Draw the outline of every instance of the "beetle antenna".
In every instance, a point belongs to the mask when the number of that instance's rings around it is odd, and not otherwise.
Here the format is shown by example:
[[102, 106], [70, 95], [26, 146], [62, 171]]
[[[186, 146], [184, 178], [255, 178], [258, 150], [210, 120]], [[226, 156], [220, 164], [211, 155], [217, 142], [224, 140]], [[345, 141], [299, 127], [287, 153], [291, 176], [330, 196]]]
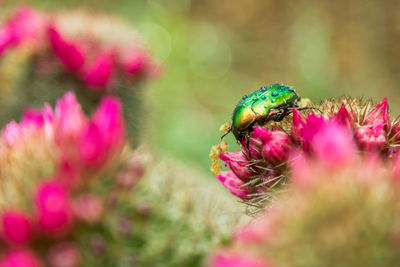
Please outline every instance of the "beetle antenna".
[[301, 107], [303, 108], [298, 108], [296, 109], [300, 111], [303, 110], [311, 110], [309, 109], [320, 111], [318, 112], [323, 113], [321, 110], [316, 107]]
[[232, 130], [231, 127], [221, 136], [221, 140], [223, 140], [227, 134], [228, 135]]

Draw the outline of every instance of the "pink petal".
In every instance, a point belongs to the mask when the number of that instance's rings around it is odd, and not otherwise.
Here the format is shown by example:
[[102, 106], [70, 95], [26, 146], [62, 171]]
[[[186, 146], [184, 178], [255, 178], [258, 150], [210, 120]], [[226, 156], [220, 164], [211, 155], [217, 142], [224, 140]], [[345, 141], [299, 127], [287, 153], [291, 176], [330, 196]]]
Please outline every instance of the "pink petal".
[[232, 194], [240, 198], [245, 199], [247, 198], [247, 196], [250, 192], [246, 190], [247, 189], [241, 186], [245, 183], [237, 177], [233, 172], [229, 171], [223, 171], [218, 177], [217, 175], [217, 179], [221, 182], [223, 186], [229, 190]]
[[38, 257], [30, 251], [26, 250], [14, 250], [5, 254], [0, 260], [0, 267], [42, 267], [43, 265]]
[[29, 218], [25, 213], [18, 211], [6, 211], [2, 216], [2, 231], [5, 239], [10, 242], [15, 243], [26, 243], [31, 238], [32, 234], [32, 226], [31, 222]]
[[79, 71], [85, 62], [85, 57], [83, 52], [78, 43], [75, 43], [70, 41], [66, 41], [61, 35], [54, 27], [50, 27], [48, 31], [49, 40], [54, 52], [65, 66], [72, 71]]
[[103, 89], [108, 86], [109, 86], [111, 82], [114, 69], [114, 58], [108, 53], [103, 53], [98, 55], [92, 64], [87, 68], [85, 70], [83, 74], [83, 80], [87, 85], [95, 90]]
[[54, 233], [57, 234], [62, 232], [70, 225], [72, 218], [71, 210], [67, 191], [60, 183], [54, 182], [48, 182], [41, 185], [38, 190], [36, 196], [36, 207], [37, 213], [38, 225], [44, 232], [52, 234]]

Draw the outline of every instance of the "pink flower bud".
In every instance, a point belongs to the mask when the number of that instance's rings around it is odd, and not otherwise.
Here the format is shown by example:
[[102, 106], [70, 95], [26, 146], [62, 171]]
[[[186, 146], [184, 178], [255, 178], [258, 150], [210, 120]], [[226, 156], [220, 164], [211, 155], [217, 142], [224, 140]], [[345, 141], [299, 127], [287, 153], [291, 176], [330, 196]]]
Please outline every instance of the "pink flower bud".
[[305, 117], [301, 114], [295, 109], [293, 109], [293, 119], [291, 131], [291, 134], [293, 141], [298, 142], [302, 142], [303, 138], [303, 134], [305, 125], [306, 125], [306, 121]]
[[9, 30], [12, 45], [17, 45], [24, 40], [29, 38], [36, 37], [39, 33], [43, 26], [43, 22], [44, 22], [42, 17], [39, 13], [32, 9], [25, 7], [21, 7], [7, 23], [6, 26]]
[[85, 57], [83, 51], [78, 44], [70, 41], [66, 41], [61, 35], [54, 27], [50, 27], [48, 31], [49, 40], [54, 52], [58, 57], [61, 61], [69, 70], [74, 71], [80, 70], [85, 62]]
[[26, 109], [21, 120], [21, 124], [24, 125], [31, 125], [40, 128], [44, 125], [44, 120], [43, 115], [41, 110], [35, 109]]
[[264, 128], [254, 127], [253, 135], [258, 137], [262, 142], [262, 147], [261, 154], [264, 159], [268, 162], [274, 165], [284, 162], [287, 159], [288, 153], [291, 147], [291, 143], [289, 137], [285, 132], [278, 130], [269, 131], [268, 129]]
[[0, 260], [0, 267], [42, 267], [43, 265], [37, 256], [31, 252], [27, 250], [14, 250], [5, 254]]
[[326, 123], [326, 122], [323, 117], [316, 116], [315, 114], [311, 114], [307, 116], [306, 124], [303, 130], [303, 134], [302, 138], [303, 144], [303, 149], [306, 153], [310, 151], [310, 146], [312, 142], [314, 137], [323, 127]]
[[234, 172], [237, 177], [244, 181], [247, 181], [255, 175], [257, 173], [251, 168], [250, 163], [246, 158], [243, 152], [244, 151], [238, 150], [240, 151], [233, 152], [229, 152], [221, 153], [220, 155], [220, 159], [225, 162], [225, 164], [229, 166], [230, 169]]
[[44, 21], [41, 15], [37, 12], [32, 9], [25, 7], [20, 7], [17, 11], [6, 23], [3, 28], [0, 29], [0, 57], [6, 49], [11, 47], [16, 46], [27, 39], [35, 37], [39, 34], [44, 25]]
[[376, 125], [381, 123], [383, 124], [383, 128], [387, 133], [390, 129], [391, 125], [388, 106], [387, 100], [386, 96], [380, 104], [379, 104], [367, 114], [364, 120], [363, 125]]
[[84, 114], [81, 109], [81, 107], [76, 98], [73, 92], [67, 92], [61, 99], [57, 100], [55, 110], [55, 128], [56, 126], [55, 136], [56, 142], [62, 145], [62, 147], [69, 146], [80, 138], [84, 131], [87, 126], [87, 120]]
[[223, 171], [218, 177], [217, 175], [217, 179], [221, 182], [223, 186], [229, 190], [232, 194], [240, 198], [245, 199], [246, 199], [248, 194], [250, 193], [246, 188], [241, 186], [245, 183], [237, 177], [233, 172], [229, 171]]
[[103, 90], [111, 84], [114, 68], [114, 58], [108, 53], [100, 53], [95, 59], [93, 63], [83, 71], [83, 80], [88, 86], [94, 90]]
[[380, 150], [384, 148], [386, 144], [387, 140], [386, 134], [384, 130], [384, 124], [383, 122], [373, 126], [362, 126], [357, 129], [355, 133], [355, 138], [360, 148], [369, 151]]
[[24, 243], [28, 242], [32, 235], [32, 226], [31, 222], [29, 218], [25, 213], [18, 211], [6, 211], [2, 216], [2, 230], [4, 238], [6, 241], [18, 244]]
[[87, 194], [82, 194], [73, 199], [72, 207], [74, 214], [77, 218], [84, 221], [88, 223], [93, 223], [99, 220], [102, 215], [104, 209], [103, 204], [100, 198], [93, 194], [89, 193]]
[[124, 71], [132, 75], [136, 75], [143, 71], [146, 67], [148, 63], [148, 56], [144, 53], [137, 52], [133, 54], [132, 54], [124, 60], [123, 61], [123, 67]]
[[20, 125], [14, 121], [12, 121], [6, 125], [3, 129], [1, 133], [2, 143], [3, 141], [6, 145], [11, 146], [15, 145], [17, 141], [25, 137], [24, 131]]
[[80, 265], [81, 261], [81, 254], [77, 247], [76, 248], [75, 244], [71, 243], [64, 242], [64, 243], [57, 244], [51, 247], [48, 254], [48, 260], [50, 264], [50, 266], [55, 267], [75, 267]]
[[41, 229], [47, 233], [53, 234], [57, 234], [61, 233], [67, 229], [71, 222], [72, 218], [71, 210], [67, 191], [60, 183], [54, 182], [48, 182], [41, 185], [38, 190], [36, 196], [36, 205], [38, 225]]
[[122, 116], [122, 107], [120, 101], [114, 97], [108, 96], [102, 100], [98, 109], [93, 116], [85, 133], [82, 137], [80, 143], [80, 155], [85, 165], [93, 167], [98, 167], [105, 163], [105, 161], [111, 158], [112, 156], [120, 151], [122, 147], [125, 135], [125, 128]]
[[219, 251], [217, 255], [216, 254], [212, 260], [211, 266], [214, 267], [266, 267], [271, 266], [258, 259], [247, 254], [240, 254], [236, 252], [223, 251]]
[[322, 128], [315, 136], [312, 142], [312, 150], [319, 161], [321, 161], [326, 166], [334, 168], [339, 166], [343, 164], [350, 163], [354, 159], [356, 150], [353, 140], [352, 134], [349, 129], [339, 125], [335, 123], [329, 123]]
[[341, 106], [341, 107], [336, 115], [333, 116], [333, 121], [338, 124], [348, 128], [351, 129], [353, 129], [354, 125], [354, 119], [353, 117], [346, 108], [345, 104], [343, 102]]

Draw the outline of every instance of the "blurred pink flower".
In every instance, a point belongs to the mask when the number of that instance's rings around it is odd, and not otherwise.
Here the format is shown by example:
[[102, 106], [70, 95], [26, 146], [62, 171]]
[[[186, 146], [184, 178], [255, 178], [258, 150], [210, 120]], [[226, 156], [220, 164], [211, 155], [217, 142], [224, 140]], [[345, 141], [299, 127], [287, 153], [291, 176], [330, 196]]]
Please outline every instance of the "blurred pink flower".
[[19, 244], [28, 242], [32, 235], [32, 224], [27, 214], [19, 211], [10, 210], [3, 213], [2, 216], [2, 232], [5, 240], [14, 243]]
[[54, 52], [65, 66], [72, 71], [77, 71], [81, 69], [85, 62], [85, 56], [82, 49], [81, 49], [79, 44], [74, 42], [65, 40], [57, 30], [54, 26], [48, 28], [48, 32], [50, 43], [52, 47]]
[[44, 24], [44, 20], [41, 14], [32, 9], [25, 7], [20, 7], [14, 15], [6, 23], [0, 30], [0, 56], [7, 48], [18, 45], [24, 40], [36, 37], [40, 32]]
[[229, 190], [232, 194], [240, 198], [245, 199], [246, 199], [248, 194], [252, 192], [247, 191], [245, 187], [242, 187], [244, 183], [244, 182], [237, 177], [233, 172], [229, 171], [223, 171], [218, 177], [217, 175], [217, 179], [221, 182], [223, 186]]
[[78, 141], [81, 136], [87, 125], [87, 119], [80, 106], [73, 92], [67, 92], [62, 98], [57, 101], [55, 108], [55, 136], [56, 142], [60, 144], [64, 148], [68, 148], [64, 146], [69, 146], [73, 143]]
[[68, 194], [67, 190], [58, 182], [47, 182], [39, 186], [36, 196], [36, 205], [38, 225], [45, 233], [56, 234], [62, 233], [69, 225], [71, 223], [72, 217]]
[[211, 265], [213, 267], [267, 267], [271, 265], [269, 265], [259, 259], [255, 258], [254, 258], [247, 253], [245, 254], [240, 254], [237, 252], [233, 252], [221, 250], [213, 257]]
[[25, 110], [21, 120], [21, 124], [24, 125], [31, 125], [40, 128], [44, 125], [44, 121], [43, 114], [42, 110], [29, 108]]
[[316, 134], [323, 128], [326, 123], [326, 122], [323, 117], [317, 116], [315, 114], [311, 114], [307, 116], [306, 121], [301, 138], [303, 146], [303, 150], [307, 152], [309, 152], [311, 147], [310, 147], [313, 140]]
[[43, 265], [37, 256], [30, 251], [26, 250], [14, 250], [5, 254], [0, 260], [0, 267], [42, 267]]
[[349, 129], [339, 125], [335, 123], [328, 123], [314, 136], [312, 143], [312, 150], [316, 157], [327, 166], [334, 168], [339, 166], [343, 164], [349, 163], [355, 158], [356, 150], [352, 134]]
[[95, 58], [94, 62], [83, 71], [83, 80], [88, 86], [94, 90], [104, 90], [108, 86], [109, 86], [112, 81], [114, 69], [114, 60], [113, 56], [109, 53], [101, 53]]
[[232, 152], [226, 152], [222, 154], [220, 154], [220, 159], [224, 161], [235, 174], [240, 179], [245, 181], [248, 180], [256, 174], [257, 173], [250, 169], [248, 165], [250, 164], [243, 151], [239, 150], [240, 151]]
[[144, 71], [147, 66], [149, 60], [147, 54], [143, 52], [135, 52], [129, 56], [124, 59], [122, 64], [124, 71], [132, 75], [136, 75], [143, 71]]
[[14, 121], [12, 121], [6, 125], [3, 129], [1, 133], [1, 137], [3, 142], [10, 147], [16, 144], [16, 142], [25, 136], [24, 131], [20, 125], [16, 122]]
[[106, 160], [111, 158], [115, 152], [118, 152], [122, 147], [125, 135], [125, 128], [122, 115], [122, 107], [120, 101], [114, 97], [109, 96], [102, 99], [99, 107], [93, 115], [90, 121], [86, 131], [83, 135], [80, 141], [80, 156], [86, 166], [97, 167], [103, 164]]

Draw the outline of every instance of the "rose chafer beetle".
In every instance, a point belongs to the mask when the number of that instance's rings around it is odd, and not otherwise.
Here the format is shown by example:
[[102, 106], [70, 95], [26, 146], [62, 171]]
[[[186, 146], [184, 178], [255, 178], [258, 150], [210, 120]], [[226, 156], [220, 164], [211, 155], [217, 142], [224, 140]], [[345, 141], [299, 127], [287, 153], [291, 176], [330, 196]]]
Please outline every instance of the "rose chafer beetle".
[[253, 126], [258, 125], [262, 125], [270, 121], [281, 121], [286, 116], [292, 112], [292, 109], [298, 107], [298, 102], [300, 98], [296, 93], [295, 88], [291, 86], [287, 86], [284, 84], [274, 84], [267, 87], [263, 86], [258, 90], [248, 95], [243, 96], [242, 98], [236, 106], [233, 112], [232, 121], [227, 133], [223, 137], [230, 132], [232, 132], [238, 142], [242, 142], [245, 137], [248, 145], [250, 134], [253, 130]]

